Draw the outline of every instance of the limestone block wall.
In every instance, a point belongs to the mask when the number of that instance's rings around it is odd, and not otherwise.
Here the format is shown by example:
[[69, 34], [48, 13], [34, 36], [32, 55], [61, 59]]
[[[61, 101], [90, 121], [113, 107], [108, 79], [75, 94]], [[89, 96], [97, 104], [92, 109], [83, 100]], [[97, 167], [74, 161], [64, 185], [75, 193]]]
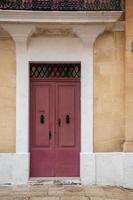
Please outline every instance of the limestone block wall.
[[15, 45], [12, 39], [7, 36], [4, 36], [1, 32], [0, 35], [0, 153], [9, 152], [15, 152], [15, 135], [16, 137], [15, 128], [15, 113], [16, 105], [15, 107], [16, 101], [16, 94], [15, 96], [16, 88], [16, 72], [15, 53]]
[[127, 152], [133, 152], [133, 53], [131, 47], [131, 45], [133, 41], [133, 1], [131, 0], [126, 0], [126, 5], [125, 10], [126, 10], [125, 14], [126, 22], [126, 31], [125, 29], [126, 35], [126, 40], [125, 63], [125, 123], [125, 138], [124, 151]]
[[106, 32], [98, 37], [95, 43], [94, 52], [94, 152], [118, 152], [123, 150], [124, 137], [125, 131], [124, 132], [125, 127], [124, 122], [124, 65], [125, 37], [124, 32]]

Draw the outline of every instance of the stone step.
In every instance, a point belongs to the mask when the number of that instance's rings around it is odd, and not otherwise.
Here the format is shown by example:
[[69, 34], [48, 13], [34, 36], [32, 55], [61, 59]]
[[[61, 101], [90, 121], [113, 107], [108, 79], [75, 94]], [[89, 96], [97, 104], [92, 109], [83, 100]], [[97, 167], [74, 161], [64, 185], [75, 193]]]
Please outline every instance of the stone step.
[[62, 177], [58, 177], [60, 178], [55, 177], [51, 177], [49, 178], [30, 178], [28, 183], [31, 185], [81, 185], [81, 180], [79, 177], [75, 178], [77, 177], [72, 178], [74, 177], [64, 177], [66, 178]]

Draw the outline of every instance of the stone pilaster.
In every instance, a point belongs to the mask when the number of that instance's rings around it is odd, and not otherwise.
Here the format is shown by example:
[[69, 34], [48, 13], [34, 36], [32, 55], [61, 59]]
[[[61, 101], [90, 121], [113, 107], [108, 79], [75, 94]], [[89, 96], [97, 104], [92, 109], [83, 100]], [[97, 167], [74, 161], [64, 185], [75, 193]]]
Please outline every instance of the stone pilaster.
[[126, 0], [126, 8], [125, 12], [126, 16], [126, 42], [125, 67], [125, 140], [124, 149], [122, 149], [126, 152], [133, 152], [133, 53], [131, 50], [131, 44], [133, 41], [133, 25], [132, 27], [133, 21], [133, 4], [132, 0]]
[[[29, 112], [28, 114], [29, 99], [27, 99], [28, 93], [29, 95], [28, 89], [29, 91], [29, 70], [27, 46], [27, 42], [29, 37], [32, 33], [34, 29], [34, 26], [30, 25], [12, 24], [4, 24], [3, 27], [12, 37], [14, 39], [16, 46], [16, 153], [28, 153], [28, 130]], [[22, 70], [25, 68], [27, 70]]]
[[[79, 37], [85, 49], [86, 48], [87, 49], [86, 54], [83, 55], [82, 62], [83, 68], [81, 65], [82, 70], [81, 77], [82, 82], [81, 83], [81, 95], [82, 99], [81, 100], [81, 108], [83, 115], [81, 118], [81, 133], [84, 134], [80, 137], [82, 138], [81, 143], [81, 152], [84, 153], [88, 152], [92, 153], [93, 151], [93, 51], [94, 43], [97, 37], [103, 32], [104, 32], [105, 26], [103, 25], [90, 25], [88, 26], [81, 25], [77, 26], [74, 26], [73, 29], [74, 33]], [[88, 76], [85, 76], [85, 74], [88, 74]], [[82, 78], [85, 77], [86, 77], [86, 79]]]
[[81, 124], [81, 144], [80, 165], [80, 175], [82, 183], [83, 184], [95, 184], [95, 159], [93, 155], [93, 51], [94, 43], [99, 34], [100, 34], [104, 31], [105, 27], [101, 25], [93, 25], [85, 26], [79, 25], [81, 26], [75, 26], [73, 29], [74, 33], [79, 37], [85, 49], [83, 56], [82, 54], [81, 73]]

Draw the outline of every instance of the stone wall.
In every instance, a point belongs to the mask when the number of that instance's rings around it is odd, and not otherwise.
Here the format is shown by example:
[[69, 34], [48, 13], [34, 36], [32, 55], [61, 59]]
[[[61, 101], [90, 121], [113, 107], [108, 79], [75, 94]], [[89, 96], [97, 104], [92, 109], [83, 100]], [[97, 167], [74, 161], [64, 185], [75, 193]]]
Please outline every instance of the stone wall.
[[133, 152], [133, 53], [131, 49], [131, 45], [133, 41], [133, 1], [131, 0], [126, 0], [126, 11], [125, 15], [126, 19], [126, 44], [125, 59], [126, 57], [125, 64], [125, 81], [126, 79], [125, 88], [125, 127], [125, 138], [124, 151], [127, 152]]
[[15, 107], [16, 102], [15, 97], [16, 99], [15, 91], [16, 93], [16, 73], [15, 54], [15, 45], [12, 39], [0, 33], [0, 153], [7, 152], [15, 152], [15, 119], [15, 113], [16, 105]]
[[124, 50], [125, 52], [124, 45], [125, 36], [124, 32], [106, 32], [98, 37], [95, 43], [94, 52], [94, 152], [118, 152], [123, 150], [124, 134], [124, 128], [125, 130], [124, 123]]

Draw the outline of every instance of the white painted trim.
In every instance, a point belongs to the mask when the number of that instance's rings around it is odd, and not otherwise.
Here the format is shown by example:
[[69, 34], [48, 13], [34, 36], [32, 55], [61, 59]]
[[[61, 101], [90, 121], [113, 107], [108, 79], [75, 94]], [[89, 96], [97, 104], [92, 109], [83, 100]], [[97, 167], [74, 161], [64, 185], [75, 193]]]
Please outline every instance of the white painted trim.
[[[93, 46], [91, 43], [88, 47], [91, 49], [86, 48], [86, 52], [83, 55], [81, 65], [81, 151], [82, 153], [89, 152], [93, 152]], [[80, 165], [81, 167], [82, 163], [82, 161]]]
[[81, 168], [81, 171], [83, 179], [81, 180], [83, 185], [90, 185], [94, 184], [104, 186], [110, 185], [111, 186], [120, 186], [133, 189], [133, 153], [119, 153], [116, 152], [112, 153], [96, 153], [88, 154], [90, 153], [82, 154], [81, 155], [81, 159], [83, 163], [84, 161], [84, 168]]
[[[120, 153], [114, 152], [116, 153], [81, 153], [81, 162], [84, 163], [81, 167], [81, 175], [82, 173], [81, 179], [81, 183], [84, 185], [91, 185], [95, 184], [103, 186], [109, 185], [112, 186], [122, 186], [124, 187], [133, 189], [133, 153]], [[5, 153], [0, 153], [0, 184], [27, 184], [29, 175], [29, 154]]]
[[27, 184], [29, 175], [29, 154], [27, 153], [0, 153], [0, 184]]
[[[29, 111], [28, 113], [29, 106], [28, 108], [29, 102], [29, 76], [28, 65], [27, 48], [27, 42], [24, 37], [24, 41], [23, 38], [21, 41], [19, 40], [16, 41], [16, 152], [19, 153], [28, 153], [28, 146], [29, 140], [28, 141], [29, 126], [29, 122], [28, 124], [29, 118]], [[24, 86], [25, 84], [25, 88]]]
[[0, 10], [0, 22], [32, 22], [36, 23], [40, 22], [59, 23], [93, 23], [98, 22], [102, 23], [109, 22], [117, 22], [121, 15], [122, 15], [123, 11], [23, 11], [19, 10], [14, 11], [10, 10]]

